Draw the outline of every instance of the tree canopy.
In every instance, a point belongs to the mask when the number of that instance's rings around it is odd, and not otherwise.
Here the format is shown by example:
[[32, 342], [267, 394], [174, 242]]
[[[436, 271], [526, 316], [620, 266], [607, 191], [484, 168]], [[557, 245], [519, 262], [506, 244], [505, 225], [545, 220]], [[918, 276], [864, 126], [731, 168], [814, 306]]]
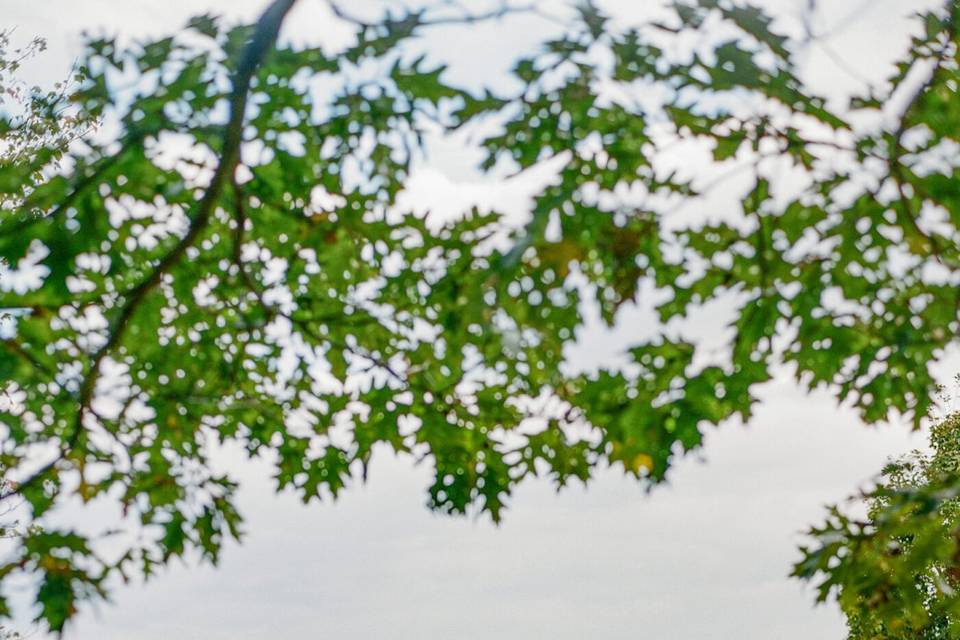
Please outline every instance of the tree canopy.
[[[37, 524], [72, 499], [110, 501], [122, 507], [123, 526], [143, 529], [118, 557], [106, 557], [89, 534], [53, 527], [31, 528], [0, 576], [39, 575], [40, 618], [60, 630], [82, 598], [102, 596], [111, 579], [142, 573], [192, 550], [215, 562], [224, 540], [241, 535], [232, 477], [213, 472], [208, 459], [216, 443], [234, 443], [276, 462], [277, 489], [294, 488], [305, 500], [337, 495], [383, 444], [433, 463], [428, 506], [445, 513], [485, 512], [498, 521], [512, 489], [531, 474], [586, 482], [599, 465], [616, 464], [648, 486], [661, 482], [675, 457], [698, 447], [706, 427], [752, 413], [755, 387], [785, 365], [805, 388], [826, 386], [871, 424], [901, 415], [918, 427], [927, 416], [935, 384], [930, 368], [959, 333], [960, 205], [955, 151], [960, 122], [955, 1], [917, 18], [922, 29], [885, 84], [839, 109], [805, 86], [796, 72], [796, 39], [780, 33], [760, 9], [720, 0], [673, 4], [660, 21], [618, 28], [593, 4], [579, 5], [562, 34], [515, 63], [510, 91], [474, 93], [445, 80], [444, 68], [410, 51], [423, 30], [506, 14], [452, 14], [449, 5], [364, 21], [333, 9], [357, 28], [355, 43], [342, 50], [294, 46], [277, 37], [295, 0], [274, 0], [255, 24], [237, 26], [203, 15], [171, 37], [131, 46], [109, 38], [89, 40], [75, 91], [50, 96], [50, 109], [101, 122], [103, 132], [71, 141], [34, 139], [31, 153], [6, 156], [0, 164], [0, 256], [30, 285], [0, 291], [0, 305], [9, 315], [0, 346], [0, 375], [7, 383], [0, 462]], [[519, 227], [497, 211], [478, 210], [446, 220], [407, 209], [399, 199], [429, 133], [438, 130], [474, 130], [484, 151], [483, 171], [521, 174], [549, 164], [554, 172]], [[629, 362], [583, 372], [567, 358], [593, 308], [613, 327], [625, 308], [652, 302], [660, 317], [653, 337], [623, 347]], [[713, 211], [692, 221], [675, 211], [700, 195], [692, 177], [664, 169], [661, 156], [678, 141], [693, 142], [708, 165], [750, 173], [752, 184], [734, 215]], [[717, 300], [730, 306], [732, 320], [720, 350], [684, 338], [683, 321]], [[718, 26], [730, 38], [693, 41], [684, 36]], [[789, 188], [775, 180], [774, 161], [796, 178]], [[24, 129], [13, 116], [2, 125], [4, 140]]]
[[804, 558], [795, 566], [794, 575], [817, 583], [821, 602], [834, 594], [848, 619], [848, 640], [935, 640], [955, 638], [960, 630], [960, 599], [957, 595], [960, 574], [960, 414], [953, 414], [936, 425], [930, 433], [931, 454], [918, 452], [888, 463], [875, 487], [855, 499], [867, 499], [867, 517], [860, 517], [839, 506], [830, 507], [826, 522], [810, 530], [810, 544], [802, 549]]

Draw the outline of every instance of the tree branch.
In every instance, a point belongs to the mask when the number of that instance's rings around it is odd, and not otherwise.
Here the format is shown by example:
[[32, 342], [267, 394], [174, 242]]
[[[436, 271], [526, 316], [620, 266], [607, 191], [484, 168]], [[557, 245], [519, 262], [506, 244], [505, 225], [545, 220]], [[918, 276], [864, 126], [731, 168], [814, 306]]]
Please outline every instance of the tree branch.
[[244, 49], [233, 80], [233, 88], [230, 100], [230, 115], [223, 132], [223, 147], [217, 168], [197, 207], [187, 233], [157, 264], [146, 278], [126, 294], [124, 303], [109, 330], [106, 342], [92, 355], [90, 368], [81, 383], [76, 416], [72, 431], [62, 444], [59, 456], [18, 485], [21, 489], [40, 480], [75, 447], [83, 432], [83, 420], [89, 411], [103, 360], [121, 341], [132, 318], [145, 298], [159, 283], [164, 275], [179, 263], [186, 252], [208, 225], [225, 186], [233, 174], [239, 161], [245, 114], [251, 83], [257, 69], [275, 44], [284, 19], [297, 0], [275, 0], [259, 18], [252, 37]]
[[368, 21], [346, 12], [336, 0], [326, 0], [327, 5], [333, 15], [339, 19], [363, 29], [374, 28], [380, 26], [406, 26], [412, 30], [418, 27], [425, 27], [454, 24], [469, 24], [506, 17], [507, 15], [523, 13], [532, 14], [551, 20], [561, 21], [555, 17], [541, 10], [535, 2], [522, 5], [512, 5], [508, 2], [502, 2], [497, 8], [481, 13], [471, 13], [465, 10], [459, 14], [440, 16], [428, 19], [424, 17], [428, 9], [422, 9], [412, 12], [406, 17], [400, 20], [393, 19], [389, 15], [381, 21]]

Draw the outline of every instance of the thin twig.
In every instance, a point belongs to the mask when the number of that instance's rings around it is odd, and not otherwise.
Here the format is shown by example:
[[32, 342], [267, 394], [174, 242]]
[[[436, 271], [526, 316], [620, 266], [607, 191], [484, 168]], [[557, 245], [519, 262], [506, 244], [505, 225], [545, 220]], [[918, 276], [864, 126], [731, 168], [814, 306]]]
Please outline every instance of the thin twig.
[[920, 84], [908, 101], [901, 114], [898, 126], [893, 136], [890, 151], [889, 164], [891, 175], [897, 187], [902, 213], [913, 230], [928, 242], [937, 261], [944, 264], [943, 249], [935, 236], [928, 233], [921, 228], [918, 221], [921, 211], [914, 211], [904, 187], [910, 183], [905, 172], [909, 169], [902, 161], [902, 156], [908, 152], [903, 145], [903, 138], [910, 126], [910, 119], [914, 111], [920, 104], [930, 88], [936, 84], [942, 72], [948, 49], [956, 37], [956, 18], [952, 13], [947, 23], [946, 39], [937, 56], [934, 67], [925, 81]]
[[545, 12], [534, 3], [522, 5], [511, 5], [505, 1], [498, 7], [482, 13], [470, 13], [465, 11], [461, 14], [448, 15], [427, 19], [423, 17], [427, 10], [423, 9], [416, 12], [412, 12], [406, 17], [400, 20], [393, 19], [389, 15], [380, 21], [371, 21], [360, 18], [345, 11], [336, 0], [325, 0], [332, 14], [339, 19], [364, 29], [370, 29], [383, 26], [388, 27], [402, 26], [412, 30], [421, 27], [430, 27], [443, 25], [470, 24], [503, 18], [509, 15], [520, 14], [532, 14], [550, 20], [561, 21]]

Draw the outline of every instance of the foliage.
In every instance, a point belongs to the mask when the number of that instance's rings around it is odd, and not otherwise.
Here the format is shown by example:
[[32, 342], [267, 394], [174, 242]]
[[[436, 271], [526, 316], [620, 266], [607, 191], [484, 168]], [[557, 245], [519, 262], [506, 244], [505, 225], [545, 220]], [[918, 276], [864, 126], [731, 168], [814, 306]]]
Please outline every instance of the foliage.
[[[335, 495], [366, 468], [378, 444], [433, 461], [429, 506], [448, 514], [480, 509], [497, 521], [514, 485], [541, 472], [561, 486], [611, 462], [650, 486], [662, 480], [675, 456], [699, 446], [706, 426], [751, 413], [754, 387], [785, 362], [804, 386], [827, 385], [874, 423], [901, 412], [919, 426], [928, 411], [933, 381], [929, 367], [957, 335], [958, 198], [954, 149], [957, 132], [955, 5], [920, 17], [925, 28], [886, 87], [852, 105], [869, 116], [907, 94], [893, 127], [856, 129], [797, 79], [793, 45], [760, 10], [714, 0], [675, 5], [662, 21], [621, 31], [591, 4], [582, 5], [565, 33], [515, 64], [513, 93], [475, 95], [445, 82], [443, 69], [408, 54], [415, 35], [443, 20], [423, 11], [358, 25], [356, 43], [340, 52], [274, 43], [292, 0], [275, 0], [256, 25], [231, 28], [206, 15], [181, 34], [129, 48], [107, 38], [89, 42], [71, 109], [115, 125], [116, 134], [76, 141], [58, 169], [59, 145], [0, 165], [0, 193], [8, 204], [0, 228], [0, 256], [21, 271], [40, 270], [40, 282], [26, 294], [0, 293], [15, 325], [0, 351], [0, 373], [17, 401], [0, 415], [5, 429], [0, 463], [21, 479], [18, 490], [38, 522], [69, 499], [115, 501], [144, 531], [119, 557], [105, 557], [90, 534], [44, 527], [20, 538], [17, 554], [0, 575], [37, 574], [40, 618], [59, 630], [83, 598], [103, 596], [112, 576], [150, 575], [167, 560], [195, 551], [214, 563], [225, 540], [241, 535], [232, 479], [211, 470], [208, 456], [217, 443], [233, 443], [275, 461], [278, 489], [293, 488], [306, 500]], [[485, 170], [527, 172], [548, 163], [557, 174], [535, 197], [528, 222], [518, 230], [496, 211], [443, 220], [402, 209], [398, 201], [428, 131], [484, 130]], [[664, 170], [660, 157], [677, 140], [699, 144], [718, 166], [749, 170], [753, 181], [737, 215], [690, 222], [674, 212], [699, 196], [693, 176]], [[566, 359], [593, 308], [612, 326], [624, 308], [659, 299], [656, 337], [627, 346], [627, 365], [577, 371]], [[733, 320], [720, 353], [681, 337], [684, 321], [719, 299], [732, 306]], [[676, 53], [685, 36], [720, 22], [736, 36]], [[783, 191], [769, 159], [803, 176], [800, 193]]]
[[[11, 31], [0, 31], [0, 106], [7, 115], [0, 129], [0, 166], [34, 169], [18, 173], [0, 196], [0, 209], [7, 212], [24, 208], [26, 199], [47, 180], [53, 171], [61, 168], [60, 161], [73, 142], [95, 130], [97, 122], [94, 118], [74, 108], [67, 95], [83, 78], [78, 73], [45, 91], [39, 87], [26, 85], [19, 77], [22, 65], [46, 49], [46, 41], [37, 36], [24, 47], [13, 48]], [[0, 540], [14, 540], [26, 535], [37, 535], [42, 531], [35, 521], [25, 525], [18, 515], [24, 500], [19, 494], [17, 484], [6, 477], [0, 467]], [[0, 379], [0, 407], [8, 412], [15, 404], [8, 392], [9, 380]], [[22, 634], [0, 624], [0, 640], [20, 640]], [[0, 312], [0, 323], [10, 321], [10, 315]], [[0, 259], [0, 267], [8, 266], [5, 260]], [[42, 214], [39, 210], [28, 213]]]
[[[29, 86], [19, 79], [19, 72], [23, 64], [46, 49], [46, 41], [36, 37], [23, 47], [13, 48], [11, 31], [0, 31], [0, 107], [9, 115], [0, 124], [0, 157], [5, 168], [4, 187], [0, 193], [0, 208], [9, 211], [23, 206], [23, 199], [47, 178], [50, 170], [59, 169], [59, 162], [71, 143], [95, 129], [96, 121], [83, 112], [73, 108], [67, 95], [83, 77], [74, 71], [72, 77], [57, 83], [49, 90]], [[32, 173], [13, 173], [13, 166], [26, 170], [34, 169]], [[27, 213], [42, 214], [39, 209]]]
[[794, 575], [807, 580], [817, 580], [820, 601], [835, 593], [848, 620], [849, 640], [929, 640], [955, 638], [960, 632], [960, 544], [960, 414], [954, 414], [934, 427], [931, 433], [931, 455], [916, 453], [887, 465], [876, 487], [863, 496], [869, 503], [866, 520], [856, 519], [837, 507], [832, 507], [826, 523], [811, 530], [812, 545], [803, 548], [803, 558], [795, 567]]

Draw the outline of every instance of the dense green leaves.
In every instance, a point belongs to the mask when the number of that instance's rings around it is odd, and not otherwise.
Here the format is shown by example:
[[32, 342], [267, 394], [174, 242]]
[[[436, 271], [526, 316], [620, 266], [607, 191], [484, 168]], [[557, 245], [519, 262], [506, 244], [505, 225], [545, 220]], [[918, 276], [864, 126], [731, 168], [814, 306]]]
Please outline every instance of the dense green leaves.
[[810, 530], [811, 544], [802, 549], [803, 559], [795, 566], [794, 575], [817, 583], [820, 601], [835, 594], [847, 618], [850, 640], [944, 639], [957, 637], [960, 632], [960, 600], [956, 592], [960, 578], [960, 521], [960, 483], [957, 478], [960, 459], [960, 417], [953, 415], [934, 427], [931, 434], [932, 454], [928, 456], [917, 453], [887, 465], [876, 487], [865, 495], [869, 508], [866, 519], [858, 519], [839, 507], [831, 507], [826, 523]]
[[[620, 32], [593, 5], [584, 5], [566, 31], [515, 64], [512, 91], [474, 94], [446, 82], [443, 67], [411, 54], [414, 36], [431, 23], [428, 10], [359, 26], [355, 45], [338, 52], [268, 44], [264, 29], [292, 3], [277, 0], [258, 25], [230, 27], [211, 17], [194, 18], [186, 33], [129, 48], [107, 39], [88, 42], [80, 87], [63, 104], [116, 130], [110, 135], [29, 139], [30, 158], [0, 161], [0, 255], [21, 275], [34, 271], [34, 286], [0, 292], [0, 306], [11, 313], [0, 356], [11, 399], [0, 412], [4, 433], [0, 462], [14, 476], [34, 522], [72, 498], [120, 502], [123, 526], [140, 531], [143, 542], [112, 560], [99, 558], [94, 535], [52, 531], [25, 538], [6, 574], [39, 574], [40, 618], [59, 629], [80, 599], [100, 595], [111, 575], [151, 574], [157, 565], [195, 552], [214, 562], [224, 540], [240, 536], [232, 479], [212, 472], [208, 458], [218, 443], [232, 444], [274, 463], [277, 487], [293, 489], [305, 500], [338, 495], [385, 447], [429, 460], [435, 468], [427, 503], [445, 513], [485, 512], [498, 521], [516, 483], [541, 473], [560, 486], [611, 463], [651, 485], [663, 480], [675, 457], [699, 446], [705, 427], [752, 413], [754, 387], [784, 363], [807, 388], [825, 384], [873, 423], [901, 413], [919, 426], [931, 404], [931, 365], [956, 337], [960, 256], [954, 158], [942, 153], [956, 142], [957, 68], [953, 4], [922, 18], [924, 27], [885, 91], [910, 95], [896, 126], [858, 132], [799, 80], [793, 60], [794, 46], [760, 10], [713, 0], [674, 6], [672, 19]], [[499, 212], [474, 211], [448, 218], [408, 211], [400, 199], [430, 131], [476, 127], [486, 171], [524, 174], [547, 166], [553, 171], [520, 227]], [[704, 189], [686, 167], [668, 166], [662, 158], [677, 141], [687, 143], [706, 174], [735, 163], [752, 181], [732, 215], [678, 216]], [[655, 306], [661, 320], [624, 345], [622, 362], [584, 370], [568, 357], [595, 312], [607, 326], [621, 324], [625, 309]], [[706, 349], [684, 329], [707, 304], [727, 305], [730, 319], [721, 349]], [[676, 54], [673, 39], [722, 20], [738, 35]], [[769, 160], [803, 176], [801, 189], [785, 190]], [[869, 96], [858, 106], [879, 111], [889, 96]], [[918, 88], [907, 79], [932, 66]], [[119, 86], [118, 76], [135, 72], [136, 83]]]

